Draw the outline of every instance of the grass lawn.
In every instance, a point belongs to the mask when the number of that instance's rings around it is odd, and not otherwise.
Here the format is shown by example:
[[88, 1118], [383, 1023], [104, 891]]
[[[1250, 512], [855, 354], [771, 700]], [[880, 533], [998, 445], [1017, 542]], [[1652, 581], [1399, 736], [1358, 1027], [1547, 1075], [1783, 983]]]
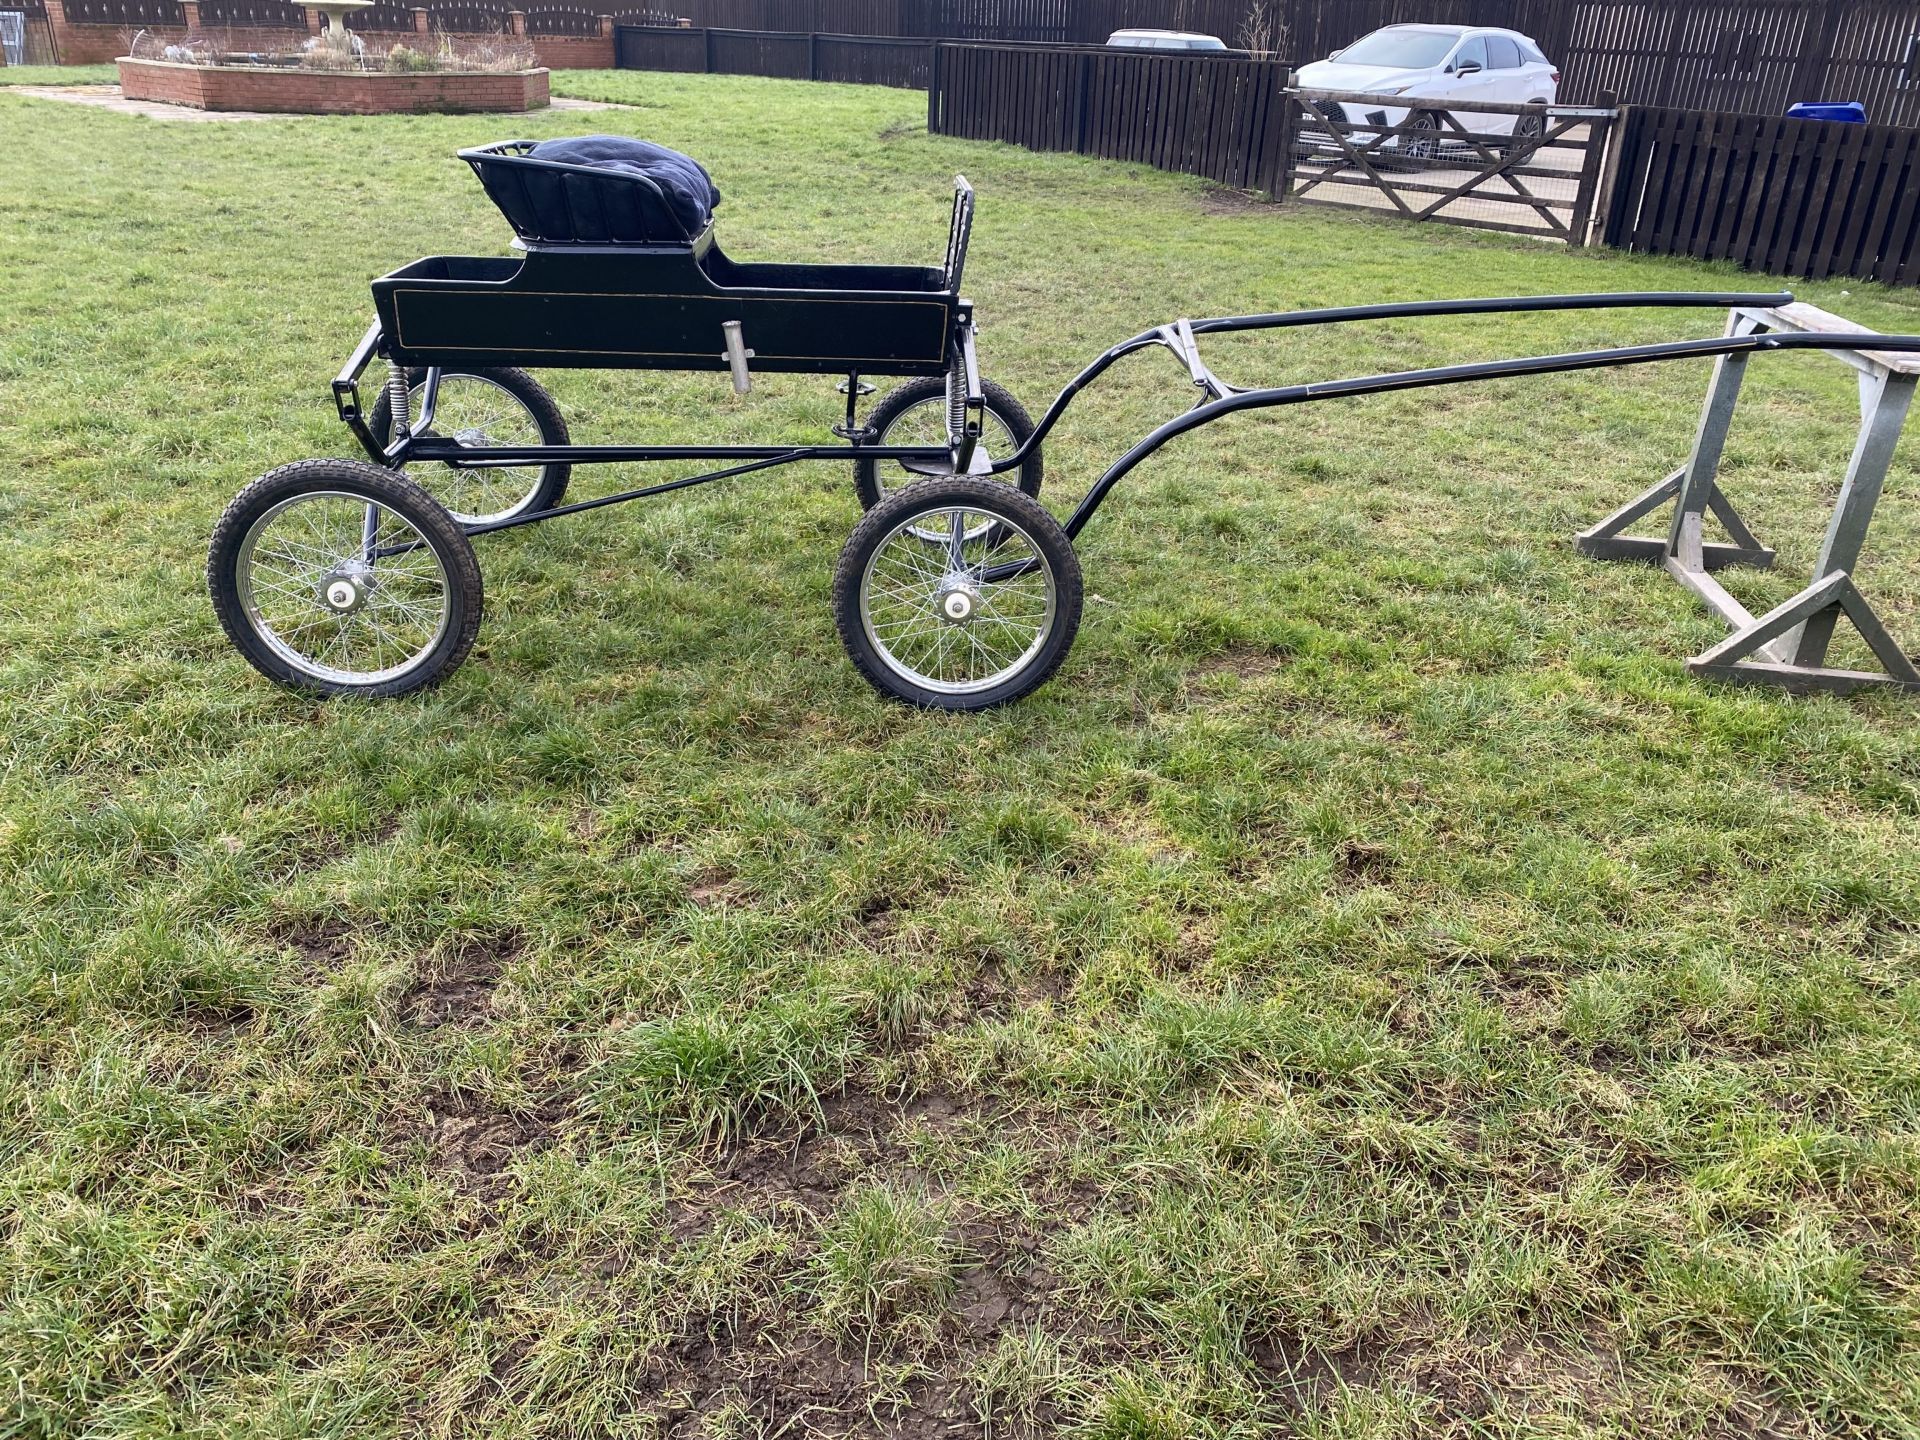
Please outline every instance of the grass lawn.
[[[558, 89], [639, 108], [538, 118], [328, 119], [176, 126], [0, 94], [0, 454], [0, 1433], [18, 1436], [577, 1436], [1067, 1432], [1098, 1437], [1920, 1434], [1920, 735], [1912, 703], [1712, 689], [1680, 665], [1722, 632], [1657, 571], [1585, 562], [1568, 537], [1685, 458], [1707, 371], [1699, 364], [1429, 392], [1235, 419], [1178, 442], [1133, 476], [1082, 539], [1088, 618], [1062, 676], [1020, 707], [978, 718], [922, 715], [881, 703], [844, 660], [826, 606], [832, 563], [856, 513], [839, 469], [783, 472], [483, 541], [490, 611], [474, 658], [442, 690], [403, 702], [314, 704], [273, 689], [225, 644], [203, 590], [204, 540], [228, 497], [272, 464], [351, 450], [325, 386], [371, 316], [366, 278], [426, 253], [500, 253], [509, 233], [452, 150], [493, 138], [608, 128], [676, 144], [715, 169], [726, 246], [742, 258], [934, 262], [955, 169], [981, 193], [971, 268], [987, 372], [1039, 406], [1105, 345], [1174, 317], [1395, 297], [1743, 285], [1765, 277], [1226, 198], [1178, 176], [926, 136], [918, 94], [744, 79], [605, 73], [563, 75]], [[1758, 609], [1803, 584], [1856, 423], [1852, 373], [1817, 356], [1757, 361], [1726, 484], [1783, 565], [1730, 581]], [[1375, 327], [1210, 346], [1228, 378], [1291, 380], [1717, 331], [1718, 317], [1635, 313]], [[577, 440], [823, 435], [839, 400], [827, 382], [778, 377], [737, 401], [719, 376], [552, 375]], [[1191, 390], [1166, 357], [1135, 360], [1073, 410], [1046, 454], [1056, 511]], [[1861, 577], [1897, 634], [1920, 639], [1911, 446]], [[1802, 293], [1878, 328], [1920, 330], [1916, 295], [1832, 282]]]
[[67, 86], [118, 83], [117, 69], [110, 64], [79, 66], [18, 66], [0, 67], [0, 85]]

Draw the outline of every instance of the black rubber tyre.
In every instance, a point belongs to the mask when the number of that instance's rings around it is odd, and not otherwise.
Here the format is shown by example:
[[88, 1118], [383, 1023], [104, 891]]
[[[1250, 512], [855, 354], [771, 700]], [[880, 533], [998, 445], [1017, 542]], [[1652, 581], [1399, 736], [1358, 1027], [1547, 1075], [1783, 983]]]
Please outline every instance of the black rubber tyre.
[[[482, 509], [462, 494], [462, 477], [483, 473], [475, 471], [461, 472], [443, 464], [417, 466], [408, 473], [465, 527], [551, 508], [561, 503], [570, 480], [571, 466], [550, 463], [527, 473], [524, 491], [514, 504]], [[462, 380], [493, 385], [517, 402], [537, 429], [541, 445], [564, 445], [570, 443], [569, 429], [555, 400], [527, 371], [511, 367], [466, 367], [442, 369], [442, 402], [454, 399]], [[383, 446], [391, 439], [391, 405], [384, 387], [368, 414], [368, 427]], [[408, 371], [409, 387], [424, 385], [426, 370], [416, 368]], [[444, 422], [453, 417], [437, 415], [432, 434], [448, 435]], [[512, 472], [497, 471], [493, 474], [522, 476], [517, 466]]]
[[[866, 422], [875, 439], [870, 443], [884, 443], [880, 437], [909, 409], [937, 402], [943, 428], [946, 380], [938, 376], [912, 379], [884, 395]], [[1033, 435], [1034, 423], [1023, 406], [1005, 387], [988, 380], [981, 386], [990, 423], [997, 418], [1018, 446]], [[881, 476], [881, 462], [867, 459], [854, 461], [854, 481], [861, 508], [870, 510], [889, 494], [908, 487], [906, 483], [886, 484]], [[1010, 477], [1020, 491], [1036, 498], [1042, 487], [1044, 464], [1041, 449], [1036, 448], [1017, 470], [995, 479], [1004, 481]], [[885, 462], [897, 478], [903, 474], [895, 463]]]
[[[207, 575], [214, 610], [233, 645], [264, 675], [287, 688], [318, 695], [398, 696], [438, 684], [462, 663], [474, 643], [483, 613], [483, 579], [469, 538], [443, 507], [404, 475], [359, 461], [318, 458], [280, 466], [245, 487], [221, 516], [210, 542]], [[438, 588], [433, 606], [416, 601], [415, 608], [430, 615], [434, 623], [414, 654], [395, 665], [355, 675], [324, 664], [325, 656], [302, 657], [288, 637], [281, 637], [255, 601], [254, 550], [277, 516], [306, 501], [331, 501], [378, 506], [400, 522], [388, 532], [418, 535], [407, 543], [428, 552], [430, 579]], [[297, 548], [316, 552], [299, 560], [312, 567], [315, 602], [333, 568], [309, 538]], [[297, 582], [274, 591], [296, 607], [306, 601], [305, 585]], [[323, 625], [330, 618], [317, 603], [309, 608]], [[427, 568], [410, 561], [406, 568], [410, 578]], [[363, 580], [357, 582], [370, 597], [378, 587]]]
[[[1075, 640], [1083, 606], [1083, 577], [1070, 539], [1044, 506], [1013, 487], [987, 476], [932, 477], [893, 492], [865, 514], [843, 547], [831, 592], [836, 624], [850, 659], [882, 695], [923, 708], [962, 711], [984, 710], [1019, 700], [1047, 681], [1061, 665]], [[914, 671], [882, 641], [868, 600], [883, 553], [898, 542], [905, 569], [879, 579], [895, 588], [889, 599], [910, 605], [925, 634], [935, 633], [920, 617], [934, 618], [947, 591], [923, 562], [929, 555], [938, 561], [941, 549], [924, 538], [942, 512], [964, 511], [960, 522], [971, 539], [964, 555], [979, 586], [977, 607], [1005, 630], [1014, 628], [997, 617], [998, 587], [1016, 584], [1025, 576], [994, 582], [981, 573], [1010, 560], [1031, 560], [1044, 592], [1045, 618], [1036, 622], [1036, 638], [1006, 667], [956, 689]], [[1021, 593], [1031, 602], [1032, 588]]]
[[1527, 113], [1516, 118], [1514, 134], [1506, 144], [1500, 147], [1502, 154], [1509, 154], [1536, 144], [1545, 133], [1547, 121], [1545, 104], [1536, 104]]
[[1439, 158], [1441, 122], [1438, 112], [1422, 111], [1411, 117], [1411, 129], [1402, 135], [1396, 154], [1402, 170], [1417, 172], [1435, 165]]

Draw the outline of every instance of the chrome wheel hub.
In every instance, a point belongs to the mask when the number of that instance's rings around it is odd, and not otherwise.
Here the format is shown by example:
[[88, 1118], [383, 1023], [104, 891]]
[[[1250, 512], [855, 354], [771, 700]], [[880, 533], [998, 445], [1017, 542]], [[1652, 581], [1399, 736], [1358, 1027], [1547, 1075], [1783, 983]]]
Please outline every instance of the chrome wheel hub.
[[980, 603], [980, 593], [969, 581], [957, 578], [951, 578], [941, 586], [937, 599], [937, 606], [942, 617], [950, 623], [962, 624], [972, 619]]
[[344, 615], [356, 612], [366, 604], [371, 588], [371, 577], [363, 573], [333, 572], [325, 577], [321, 586], [321, 598], [328, 609], [334, 613]]

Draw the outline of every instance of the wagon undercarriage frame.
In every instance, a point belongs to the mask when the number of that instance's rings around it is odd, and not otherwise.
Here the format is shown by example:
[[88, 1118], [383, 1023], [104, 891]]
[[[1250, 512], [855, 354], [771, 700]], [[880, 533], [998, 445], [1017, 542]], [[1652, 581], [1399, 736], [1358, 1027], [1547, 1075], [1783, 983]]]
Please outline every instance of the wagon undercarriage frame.
[[[1190, 430], [1242, 411], [1489, 380], [1700, 358], [1716, 360], [1715, 379], [1693, 459], [1682, 469], [1579, 537], [1580, 550], [1597, 558], [1659, 561], [1736, 628], [1727, 642], [1688, 662], [1695, 674], [1841, 691], [1875, 683], [1920, 689], [1920, 672], [1893, 641], [1845, 572], [1854, 563], [1912, 393], [1914, 364], [1893, 358], [1920, 349], [1920, 337], [1873, 337], [1869, 343], [1849, 327], [1801, 328], [1777, 319], [1793, 304], [1789, 293], [1655, 292], [1414, 302], [1172, 321], [1138, 334], [1101, 355], [1062, 390], [1017, 449], [998, 455], [981, 449], [983, 391], [968, 309], [957, 330], [950, 390], [961, 398], [945, 446], [875, 444], [857, 419], [857, 401], [872, 389], [856, 371], [847, 375], [844, 443], [776, 445], [473, 445], [432, 432], [442, 369], [428, 366], [412, 428], [386, 441], [371, 433], [361, 406], [359, 379], [385, 348], [379, 324], [372, 326], [332, 386], [340, 416], [375, 462], [389, 469], [432, 462], [469, 470], [548, 464], [729, 462], [711, 470], [465, 527], [474, 537], [802, 462], [890, 461], [924, 476], [999, 476], [1016, 469], [1038, 450], [1081, 392], [1128, 355], [1159, 348], [1175, 356], [1197, 396], [1191, 408], [1156, 427], [1095, 480], [1059, 528], [1069, 543], [1081, 534], [1122, 478], [1159, 449]], [[1863, 442], [1814, 584], [1778, 610], [1756, 620], [1706, 573], [1729, 564], [1770, 565], [1772, 558], [1712, 482], [1747, 360], [1756, 352], [1795, 349], [1834, 352], [1863, 368]], [[1624, 308], [1728, 309], [1733, 316], [1723, 336], [1546, 356], [1513, 358], [1280, 387], [1248, 387], [1222, 380], [1201, 353], [1204, 336], [1388, 320]], [[1825, 668], [1825, 644], [1841, 614], [1853, 621], [1886, 669], [1885, 675]], [[1673, 536], [1667, 541], [1622, 534], [1631, 521], [1678, 499]], [[1016, 580], [1043, 562], [1031, 558], [985, 565], [981, 573], [989, 583]], [[1704, 542], [1699, 525], [1709, 511], [1729, 530], [1730, 543]], [[390, 365], [389, 394], [406, 404], [408, 384], [400, 367]]]
[[[1920, 673], [1886, 632], [1850, 578], [1920, 369], [1920, 336], [1872, 336], [1839, 322], [1794, 325], [1787, 293], [1662, 292], [1425, 301], [1170, 321], [1111, 347], [1066, 384], [1037, 421], [979, 369], [972, 304], [961, 293], [974, 192], [957, 177], [944, 263], [934, 266], [740, 263], [721, 250], [711, 226], [677, 219], [651, 180], [540, 159], [531, 141], [462, 152], [519, 233], [523, 258], [426, 257], [372, 282], [377, 317], [331, 385], [336, 408], [367, 461], [306, 461], [267, 473], [227, 508], [209, 553], [209, 581], [223, 625], [247, 658], [279, 682], [324, 693], [399, 694], [437, 682], [462, 662], [478, 628], [482, 587], [474, 537], [800, 463], [850, 463], [865, 514], [842, 549], [832, 588], [835, 620], [851, 659], [884, 694], [928, 707], [980, 710], [1025, 696], [1061, 664], [1079, 626], [1083, 584], [1073, 544], [1126, 475], [1177, 437], [1232, 414], [1416, 389], [1690, 359], [1714, 359], [1716, 380], [1691, 464], [1581, 537], [1581, 549], [1602, 558], [1657, 559], [1736, 629], [1727, 642], [1690, 662], [1696, 673], [1832, 690], [1879, 682], [1920, 690]], [[1722, 565], [1772, 561], [1713, 482], [1745, 363], [1760, 351], [1831, 351], [1863, 368], [1864, 433], [1811, 588], [1756, 620], [1706, 573]], [[1202, 353], [1208, 337], [1357, 323], [1635, 308], [1729, 310], [1735, 318], [1722, 336], [1487, 361], [1302, 384], [1250, 388], [1221, 378]], [[844, 376], [837, 444], [579, 444], [529, 366], [720, 372], [745, 394], [755, 373]], [[1164, 349], [1179, 363], [1194, 403], [1149, 431], [1094, 478], [1064, 521], [1039, 504], [1043, 445], [1078, 396], [1124, 357]], [[563, 503], [573, 467], [611, 463], [706, 467], [614, 493]], [[1886, 670], [1879, 676], [1825, 667], [1826, 645], [1840, 616], [1854, 622]], [[1677, 512], [1668, 541], [1623, 535], [1627, 524], [1672, 500]], [[878, 375], [904, 381], [860, 415]], [[360, 381], [378, 361], [387, 371], [369, 406]], [[1705, 514], [1720, 517], [1731, 543], [1704, 541]]]

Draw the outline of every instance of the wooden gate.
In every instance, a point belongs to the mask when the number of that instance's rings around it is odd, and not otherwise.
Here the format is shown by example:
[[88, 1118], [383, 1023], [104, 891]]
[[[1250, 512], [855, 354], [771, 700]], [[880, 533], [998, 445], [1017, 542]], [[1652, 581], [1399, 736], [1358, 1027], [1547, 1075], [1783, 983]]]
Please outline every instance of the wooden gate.
[[1406, 109], [1408, 101], [1385, 95], [1309, 90], [1289, 91], [1293, 137], [1287, 177], [1290, 198], [1386, 211], [1414, 220], [1429, 220], [1531, 235], [1584, 246], [1591, 239], [1608, 144], [1618, 113], [1613, 107], [1553, 107], [1487, 103], [1468, 109]]

